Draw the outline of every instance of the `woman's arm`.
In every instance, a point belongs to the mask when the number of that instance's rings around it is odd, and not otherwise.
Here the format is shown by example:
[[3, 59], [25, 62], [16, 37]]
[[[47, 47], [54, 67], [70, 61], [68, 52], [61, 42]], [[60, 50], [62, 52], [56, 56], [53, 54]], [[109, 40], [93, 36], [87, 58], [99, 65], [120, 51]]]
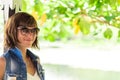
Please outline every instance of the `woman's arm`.
[[0, 80], [3, 80], [3, 78], [5, 71], [6, 62], [4, 57], [0, 57]]

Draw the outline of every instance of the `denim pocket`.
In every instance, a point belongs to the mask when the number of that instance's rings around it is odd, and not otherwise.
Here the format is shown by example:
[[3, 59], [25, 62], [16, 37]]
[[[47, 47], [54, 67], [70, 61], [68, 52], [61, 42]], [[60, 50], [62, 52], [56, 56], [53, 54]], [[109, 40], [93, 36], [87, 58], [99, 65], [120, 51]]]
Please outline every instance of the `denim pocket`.
[[11, 74], [7, 75], [7, 80], [17, 80], [17, 75], [15, 74]]

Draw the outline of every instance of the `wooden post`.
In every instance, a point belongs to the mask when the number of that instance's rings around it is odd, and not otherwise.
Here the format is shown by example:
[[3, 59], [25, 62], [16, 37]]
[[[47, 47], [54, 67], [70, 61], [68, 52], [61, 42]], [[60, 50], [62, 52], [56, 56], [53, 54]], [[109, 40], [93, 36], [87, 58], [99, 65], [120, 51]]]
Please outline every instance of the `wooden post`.
[[[21, 11], [22, 1], [20, 0], [1, 0], [0, 5], [3, 11], [4, 24], [5, 24], [9, 17], [18, 12]], [[4, 48], [3, 52], [5, 52], [7, 50], [4, 46], [3, 48]]]
[[4, 22], [5, 23], [10, 16], [20, 11], [21, 11], [22, 1], [20, 0], [1, 0], [1, 3], [0, 1], [2, 8], [3, 12]]

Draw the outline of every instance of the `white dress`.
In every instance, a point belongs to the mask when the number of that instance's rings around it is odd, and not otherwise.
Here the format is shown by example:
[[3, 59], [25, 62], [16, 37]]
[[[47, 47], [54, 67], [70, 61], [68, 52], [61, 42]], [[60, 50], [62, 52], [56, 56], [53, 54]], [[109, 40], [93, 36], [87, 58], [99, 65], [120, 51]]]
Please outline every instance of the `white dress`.
[[32, 75], [28, 73], [27, 74], [27, 80], [40, 80], [39, 75], [38, 77], [37, 70], [34, 75]]

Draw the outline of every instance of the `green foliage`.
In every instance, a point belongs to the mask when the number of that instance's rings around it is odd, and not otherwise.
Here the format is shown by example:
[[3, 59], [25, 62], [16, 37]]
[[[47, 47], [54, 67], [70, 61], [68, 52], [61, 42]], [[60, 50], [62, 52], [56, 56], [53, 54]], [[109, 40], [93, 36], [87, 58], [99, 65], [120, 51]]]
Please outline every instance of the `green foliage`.
[[[67, 27], [63, 27], [66, 25], [63, 24], [65, 23], [61, 24], [62, 22], [57, 21], [59, 20], [53, 19], [51, 24], [51, 21], [46, 24], [46, 26], [44, 26], [43, 30], [42, 28], [42, 33], [43, 33], [45, 34], [41, 34], [44, 38], [45, 39], [50, 41], [61, 40], [65, 40], [67, 35], [68, 38], [70, 36], [70, 32], [67, 31], [69, 31], [69, 27], [66, 26]], [[49, 25], [50, 24], [52, 25]]]
[[[109, 26], [107, 27], [111, 26], [114, 27], [118, 29], [120, 28], [120, 16], [119, 18], [120, 10], [120, 0], [79, 0], [52, 0], [41, 2], [44, 0], [30, 0], [32, 1], [23, 0], [23, 6], [22, 10], [27, 12], [32, 13], [33, 11], [37, 13], [38, 18], [38, 24], [41, 22], [43, 22], [43, 25], [39, 25], [42, 29], [41, 33], [43, 38], [50, 41], [60, 40], [67, 39], [65, 40], [72, 38], [73, 35], [77, 35], [75, 34], [77, 33], [73, 34], [74, 30], [76, 30], [79, 35], [78, 31], [82, 33], [84, 35], [89, 35], [92, 31], [91, 32], [91, 27], [93, 27], [95, 31], [94, 32], [96, 33], [92, 33], [98, 35], [99, 35], [99, 31], [98, 33], [96, 29], [101, 27], [97, 25], [103, 25], [105, 24]], [[108, 39], [111, 39], [112, 36], [114, 36], [111, 28], [107, 28], [105, 32], [103, 34], [104, 37]], [[44, 13], [47, 17], [48, 18], [44, 21], [41, 21], [42, 16]], [[74, 22], [74, 18], [75, 19], [78, 18], [78, 22]]]
[[88, 21], [83, 18], [80, 18], [79, 23], [80, 29], [83, 34], [86, 35], [90, 33], [90, 24], [87, 22]]
[[108, 39], [112, 39], [111, 38], [113, 35], [112, 30], [109, 28], [107, 28], [104, 33], [104, 37]]
[[22, 11], [26, 11], [27, 4], [25, 0], [22, 0]]
[[44, 9], [43, 3], [39, 0], [34, 0], [34, 4], [33, 7], [36, 12], [37, 12], [39, 16], [43, 14], [42, 13]]
[[120, 29], [118, 32], [118, 38], [120, 38]]

